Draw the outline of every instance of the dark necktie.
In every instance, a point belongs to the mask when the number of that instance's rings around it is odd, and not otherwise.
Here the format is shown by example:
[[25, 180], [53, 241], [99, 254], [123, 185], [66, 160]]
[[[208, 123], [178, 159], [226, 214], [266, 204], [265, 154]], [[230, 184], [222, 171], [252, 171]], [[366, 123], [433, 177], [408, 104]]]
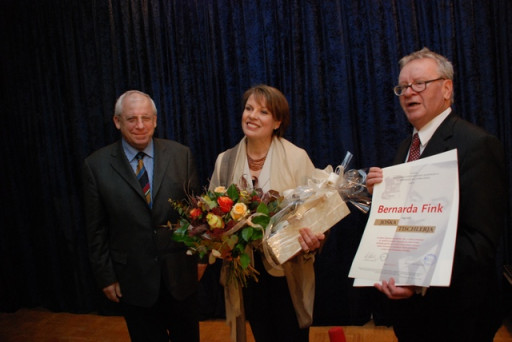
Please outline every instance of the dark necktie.
[[143, 159], [145, 155], [145, 153], [143, 152], [139, 152], [136, 156], [138, 162], [136, 171], [136, 175], [139, 182], [143, 191], [146, 201], [151, 209], [152, 203], [150, 185], [149, 181], [148, 174], [144, 166]]
[[418, 132], [413, 135], [413, 137], [408, 157], [407, 162], [413, 161], [419, 159], [420, 155], [420, 141], [418, 136]]

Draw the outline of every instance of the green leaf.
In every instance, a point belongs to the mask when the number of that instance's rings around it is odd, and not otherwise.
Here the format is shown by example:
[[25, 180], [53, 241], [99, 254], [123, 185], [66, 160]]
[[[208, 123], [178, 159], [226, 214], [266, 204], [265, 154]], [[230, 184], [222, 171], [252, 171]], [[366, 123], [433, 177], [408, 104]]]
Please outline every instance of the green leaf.
[[247, 227], [243, 229], [241, 234], [243, 239], [248, 242], [253, 234], [254, 229], [251, 227]]
[[180, 222], [181, 226], [173, 232], [172, 238], [174, 241], [183, 242], [188, 238], [188, 228], [190, 224], [185, 220], [180, 220]]
[[244, 253], [240, 255], [240, 263], [242, 267], [244, 270], [249, 266], [250, 262], [250, 257], [245, 253]]
[[234, 235], [231, 235], [229, 239], [226, 240], [226, 242], [230, 249], [234, 249], [235, 246], [238, 241], [238, 236], [233, 234]]
[[227, 190], [227, 193], [228, 197], [232, 199], [235, 203], [238, 201], [239, 197], [239, 192], [237, 188], [234, 184], [231, 184]]
[[269, 212], [272, 213], [277, 213], [279, 210], [279, 206], [281, 202], [282, 201], [276, 200], [273, 201], [267, 204]]
[[209, 199], [214, 200], [216, 201], [217, 197], [218, 197], [216, 192], [212, 191], [208, 191], [203, 197], [204, 199], [204, 197], [208, 197]]
[[251, 238], [252, 238], [253, 241], [259, 240], [263, 238], [263, 231], [260, 229], [255, 229], [253, 233]]
[[200, 245], [200, 247], [199, 245], [197, 249], [199, 252], [201, 257], [203, 257], [207, 252], [208, 254], [208, 248], [206, 246], [202, 245]]
[[258, 206], [256, 210], [256, 212], [261, 213], [268, 215], [269, 215], [269, 211], [267, 205], [265, 203], [261, 202]]
[[184, 241], [181, 241], [188, 247], [192, 247], [196, 246], [196, 242], [191, 239], [184, 239]]
[[244, 253], [247, 244], [246, 242], [242, 240], [240, 243], [237, 243], [234, 249], [237, 253], [239, 255]]
[[209, 207], [211, 209], [215, 207], [217, 207], [217, 202], [213, 200], [208, 196], [204, 196], [203, 198]]
[[251, 220], [254, 224], [258, 224], [262, 226], [260, 227], [267, 228], [265, 227], [269, 224], [270, 218], [270, 217], [265, 215], [260, 215], [252, 218]]

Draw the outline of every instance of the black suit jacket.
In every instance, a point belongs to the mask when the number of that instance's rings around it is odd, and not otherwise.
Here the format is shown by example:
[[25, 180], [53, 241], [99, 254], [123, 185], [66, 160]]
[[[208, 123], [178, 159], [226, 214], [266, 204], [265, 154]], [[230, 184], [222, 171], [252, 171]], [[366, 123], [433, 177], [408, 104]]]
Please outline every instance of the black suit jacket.
[[149, 208], [145, 200], [140, 186], [124, 152], [120, 141], [96, 151], [85, 160], [83, 173], [86, 220], [90, 260], [98, 286], [102, 288], [119, 281], [123, 296], [122, 300], [129, 304], [147, 307], [153, 305], [158, 298], [162, 276], [170, 292], [176, 299], [183, 299], [197, 291], [197, 263], [195, 257], [186, 255], [185, 245], [172, 241], [170, 231], [158, 227], [170, 221], [176, 223], [178, 216], [168, 202], [169, 197], [178, 200], [185, 199], [188, 191], [197, 192], [199, 187], [196, 169], [189, 148], [173, 141], [154, 138], [154, 168], [152, 192], [153, 200], [153, 209]]
[[[427, 157], [457, 148], [460, 194], [458, 226], [451, 283], [450, 287], [430, 287], [424, 297], [416, 296], [408, 300], [392, 301], [395, 308], [395, 327], [410, 332], [414, 337], [406, 340], [417, 340], [421, 334], [430, 341], [436, 328], [445, 322], [450, 322], [460, 333], [455, 339], [465, 340], [463, 333], [468, 332], [471, 337], [467, 341], [484, 341], [483, 335], [478, 336], [473, 333], [471, 325], [477, 325], [480, 332], [484, 329], [492, 330], [497, 321], [497, 273], [496, 254], [504, 224], [507, 198], [504, 153], [501, 145], [497, 138], [452, 113], [440, 125], [428, 143], [420, 158]], [[395, 164], [404, 163], [411, 141], [410, 136], [400, 144], [394, 160]], [[442, 335], [439, 340], [450, 340], [449, 335]], [[464, 328], [460, 327], [458, 323], [464, 324]], [[489, 320], [482, 324], [482, 319]], [[463, 319], [459, 322], [457, 316]], [[434, 330], [427, 330], [427, 326]]]

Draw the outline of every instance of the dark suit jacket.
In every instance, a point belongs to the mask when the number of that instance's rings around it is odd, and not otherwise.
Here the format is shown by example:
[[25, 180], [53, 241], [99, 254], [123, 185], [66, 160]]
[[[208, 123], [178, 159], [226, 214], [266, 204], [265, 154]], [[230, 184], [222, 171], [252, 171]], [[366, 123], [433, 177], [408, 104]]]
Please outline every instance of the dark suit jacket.
[[162, 276], [170, 292], [176, 299], [183, 299], [197, 291], [197, 265], [195, 257], [186, 255], [185, 245], [172, 241], [170, 231], [158, 227], [170, 221], [175, 223], [178, 217], [168, 202], [169, 198], [180, 200], [186, 198], [187, 191], [197, 192], [199, 186], [195, 165], [189, 148], [173, 141], [154, 138], [154, 168], [152, 192], [153, 198], [153, 208], [149, 209], [133, 170], [126, 157], [120, 141], [96, 151], [85, 160], [83, 173], [88, 242], [91, 265], [99, 287], [103, 288], [118, 281], [123, 295], [122, 300], [129, 304], [147, 307], [153, 305], [158, 297]]
[[[418, 296], [402, 301], [392, 301], [396, 311], [395, 327], [411, 328], [414, 338], [405, 340], [418, 340], [419, 335], [430, 336], [444, 322], [449, 322], [457, 329], [461, 329], [457, 322], [464, 325], [464, 331], [469, 332], [470, 339], [465, 339], [462, 330], [456, 339], [467, 341], [484, 341], [484, 337], [479, 337], [471, 332], [472, 328], [492, 330], [497, 318], [497, 277], [496, 254], [504, 224], [507, 198], [504, 153], [501, 145], [497, 138], [457, 116], [452, 112], [438, 128], [427, 145], [420, 158], [427, 157], [457, 148], [458, 157], [460, 196], [458, 226], [451, 285], [447, 288], [437, 287], [430, 287], [424, 297]], [[394, 164], [404, 163], [411, 141], [410, 136], [399, 145]], [[448, 340], [454, 336], [442, 335]], [[491, 326], [479, 328], [482, 324]], [[430, 325], [434, 330], [425, 329]], [[482, 319], [488, 319], [486, 323], [482, 323]]]

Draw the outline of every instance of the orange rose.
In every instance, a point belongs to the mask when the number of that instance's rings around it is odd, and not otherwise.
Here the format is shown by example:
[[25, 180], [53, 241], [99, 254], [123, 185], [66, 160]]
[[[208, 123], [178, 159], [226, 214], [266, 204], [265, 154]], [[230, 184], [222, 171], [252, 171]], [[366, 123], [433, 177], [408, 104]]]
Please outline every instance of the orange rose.
[[190, 216], [192, 220], [196, 220], [202, 213], [201, 209], [197, 208], [196, 208], [189, 210], [189, 216]]
[[245, 203], [236, 203], [232, 208], [230, 214], [233, 219], [237, 221], [247, 215], [248, 209]]
[[230, 198], [226, 196], [220, 196], [222, 197], [218, 197], [217, 202], [222, 212], [226, 213], [230, 212], [233, 205], [233, 200]]

